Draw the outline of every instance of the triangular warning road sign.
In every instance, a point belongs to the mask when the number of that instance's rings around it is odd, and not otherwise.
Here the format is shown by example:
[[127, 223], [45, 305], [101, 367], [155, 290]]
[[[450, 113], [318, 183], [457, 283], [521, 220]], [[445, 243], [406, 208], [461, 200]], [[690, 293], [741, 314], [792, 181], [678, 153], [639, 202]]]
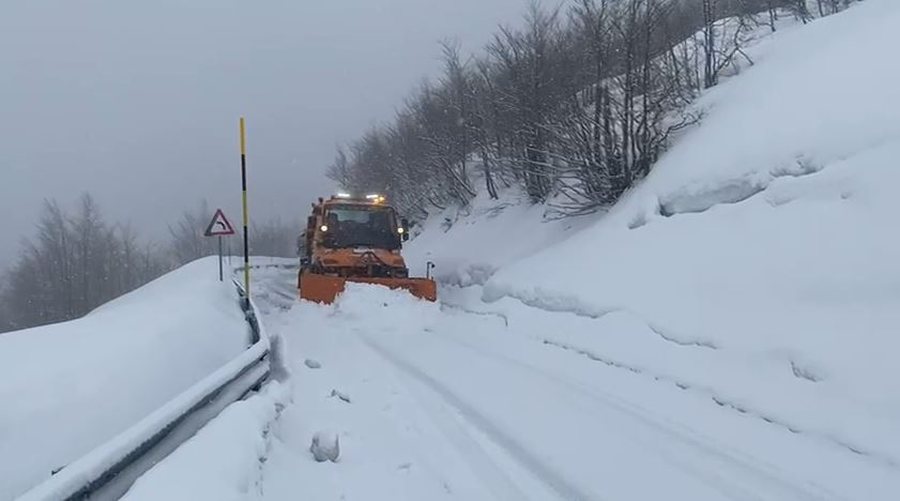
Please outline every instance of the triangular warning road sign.
[[223, 236], [234, 235], [235, 231], [233, 227], [226, 217], [221, 209], [217, 209], [214, 216], [208, 226], [205, 232], [205, 236]]

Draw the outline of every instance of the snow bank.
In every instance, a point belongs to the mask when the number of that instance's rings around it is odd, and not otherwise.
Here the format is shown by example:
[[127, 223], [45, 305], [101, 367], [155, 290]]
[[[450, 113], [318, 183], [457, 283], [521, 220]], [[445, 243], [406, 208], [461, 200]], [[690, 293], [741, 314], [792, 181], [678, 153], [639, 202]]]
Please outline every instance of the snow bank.
[[62, 467], [115, 436], [232, 359], [249, 345], [249, 334], [232, 283], [217, 281], [217, 264], [214, 258], [196, 261], [100, 308], [80, 320], [0, 335], [0, 447], [0, 499], [10, 499], [49, 477], [52, 471]]
[[574, 218], [563, 221], [546, 220], [544, 207], [529, 205], [526, 196], [513, 189], [509, 189], [502, 193], [499, 200], [492, 200], [484, 194], [479, 195], [466, 211], [450, 208], [426, 220], [420, 234], [404, 247], [403, 253], [412, 274], [424, 277], [426, 262], [431, 261], [437, 264], [432, 273], [441, 284], [462, 286], [481, 285], [487, 282], [497, 269], [512, 262], [522, 259], [567, 237], [590, 222], [592, 218]]
[[[826, 441], [885, 464], [900, 465], [900, 386], [894, 354], [900, 350], [896, 329], [900, 321], [900, 242], [893, 214], [900, 171], [895, 166], [900, 150], [900, 63], [893, 52], [900, 43], [900, 4], [889, 0], [871, 0], [840, 14], [773, 34], [748, 50], [756, 64], [703, 96], [697, 105], [706, 111], [703, 123], [680, 136], [649, 177], [606, 215], [544, 222], [540, 208], [502, 201], [495, 206], [480, 198], [469, 215], [433, 217], [405, 252], [412, 263], [427, 257], [437, 263], [437, 277], [446, 285], [484, 285], [457, 292], [445, 288], [438, 296], [450, 306], [491, 314], [556, 347], [659, 378], [776, 425]], [[488, 304], [473, 305], [472, 290]], [[541, 311], [532, 316], [514, 303]], [[573, 321], [579, 328], [561, 329]]]
[[778, 34], [755, 50], [758, 64], [738, 78], [731, 79], [711, 91], [700, 103], [709, 113], [699, 129], [681, 138], [673, 149], [664, 156], [653, 173], [626, 206], [628, 212], [635, 212], [639, 204], [653, 216], [661, 204], [663, 212], [678, 213], [680, 204], [694, 205], [693, 213], [720, 203], [735, 202], [761, 191], [780, 178], [807, 175], [864, 151], [896, 140], [900, 135], [900, 123], [896, 119], [900, 87], [900, 66], [892, 56], [898, 36], [893, 29], [899, 16], [897, 2], [877, 0], [859, 5], [839, 15], [823, 18], [805, 27]]
[[[385, 330], [395, 330], [398, 322], [404, 323], [404, 328], [427, 329], [430, 321], [434, 321], [434, 314], [439, 311], [439, 306], [435, 303], [417, 298], [406, 291], [391, 289], [387, 287], [369, 284], [346, 283], [345, 292], [340, 295], [334, 304], [329, 310], [335, 315], [339, 314], [345, 319], [357, 321], [368, 329], [376, 331]], [[397, 308], [405, 309], [416, 314], [410, 314], [399, 317], [395, 313]]]
[[283, 407], [286, 396], [285, 389], [276, 382], [271, 382], [265, 386], [261, 393], [231, 405], [192, 438], [138, 480], [122, 499], [129, 501], [152, 500], [164, 499], [169, 501], [205, 499], [222, 501], [247, 499], [248, 493], [259, 489], [260, 471], [267, 458], [270, 438], [270, 427]]
[[[900, 182], [900, 171], [895, 166], [900, 150], [900, 63], [893, 52], [900, 41], [900, 4], [887, 0], [875, 0], [778, 37], [758, 58], [755, 67], [711, 92], [704, 101], [710, 112], [703, 124], [683, 137], [661, 160], [648, 180], [597, 224], [562, 243], [498, 271], [484, 287], [485, 301], [509, 297], [540, 308], [597, 318], [615, 312], [637, 316], [653, 331], [679, 344], [706, 346], [726, 359], [739, 358], [754, 369], [728, 389], [738, 400], [788, 420], [796, 427], [811, 428], [866, 453], [900, 464], [900, 386], [894, 358], [900, 347], [896, 329], [900, 322], [900, 237], [894, 229], [895, 188]], [[803, 387], [800, 403], [783, 402], [781, 382], [792, 379]], [[728, 365], [704, 379], [714, 382], [728, 379]], [[803, 408], [828, 408], [831, 413], [804, 412]]]

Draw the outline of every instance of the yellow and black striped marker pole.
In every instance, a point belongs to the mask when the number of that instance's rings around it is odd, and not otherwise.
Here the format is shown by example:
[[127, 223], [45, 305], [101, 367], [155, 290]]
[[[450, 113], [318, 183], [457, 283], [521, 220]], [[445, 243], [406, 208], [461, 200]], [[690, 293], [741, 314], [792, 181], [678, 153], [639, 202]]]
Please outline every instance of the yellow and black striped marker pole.
[[241, 164], [242, 186], [243, 227], [244, 274], [244, 286], [248, 303], [250, 295], [250, 267], [249, 258], [248, 213], [247, 188], [246, 157], [245, 118], [241, 116], [240, 121], [240, 142]]

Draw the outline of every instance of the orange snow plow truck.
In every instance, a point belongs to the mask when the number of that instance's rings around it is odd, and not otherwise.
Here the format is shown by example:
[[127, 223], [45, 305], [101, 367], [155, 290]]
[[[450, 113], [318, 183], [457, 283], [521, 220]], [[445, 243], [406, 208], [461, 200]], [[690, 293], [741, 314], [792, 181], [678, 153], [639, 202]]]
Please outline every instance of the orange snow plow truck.
[[[301, 254], [301, 263], [298, 279], [299, 298], [330, 305], [344, 289], [347, 282], [379, 284], [395, 289], [403, 289], [418, 297], [432, 301], [436, 301], [436, 282], [430, 278], [411, 278], [401, 253], [402, 241], [409, 240], [407, 220], [398, 218], [396, 212], [382, 195], [352, 196], [348, 194], [338, 194], [326, 200], [321, 198], [314, 204], [304, 233], [301, 237], [305, 244]], [[432, 264], [428, 263], [429, 276]]]

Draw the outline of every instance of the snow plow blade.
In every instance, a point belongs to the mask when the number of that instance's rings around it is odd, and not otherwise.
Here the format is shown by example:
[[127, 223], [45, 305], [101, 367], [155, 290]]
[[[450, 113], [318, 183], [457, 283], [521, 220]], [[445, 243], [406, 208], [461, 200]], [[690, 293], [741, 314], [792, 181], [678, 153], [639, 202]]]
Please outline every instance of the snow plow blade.
[[434, 280], [425, 278], [375, 278], [361, 277], [345, 278], [304, 272], [300, 275], [299, 284], [299, 295], [301, 299], [324, 304], [331, 304], [344, 290], [346, 282], [364, 283], [382, 285], [394, 289], [401, 289], [406, 290], [415, 296], [432, 302], [436, 301], [436, 284]]

